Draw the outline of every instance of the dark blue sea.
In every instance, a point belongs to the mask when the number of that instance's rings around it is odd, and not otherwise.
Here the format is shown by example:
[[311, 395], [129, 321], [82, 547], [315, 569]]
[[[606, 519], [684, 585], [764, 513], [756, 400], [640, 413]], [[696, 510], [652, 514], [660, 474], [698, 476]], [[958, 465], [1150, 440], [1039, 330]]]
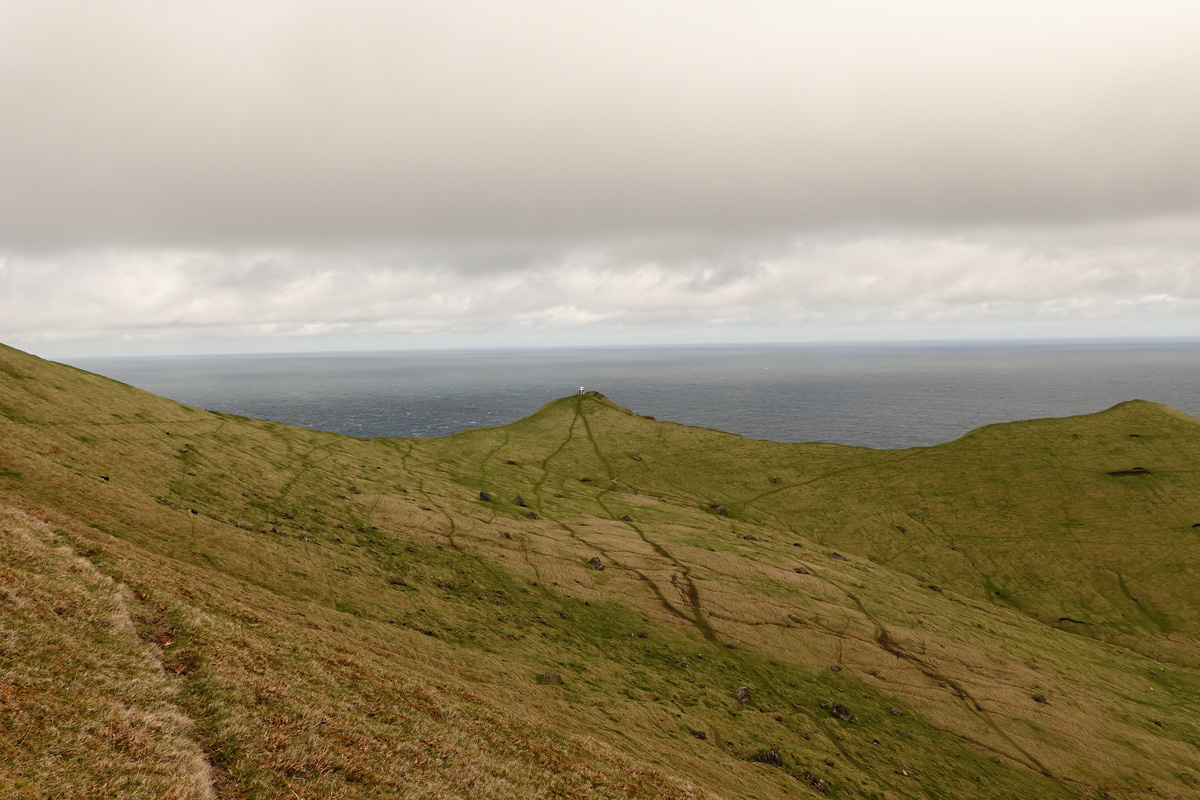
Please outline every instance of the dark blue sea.
[[1095, 412], [1130, 398], [1153, 400], [1200, 417], [1200, 340], [1170, 340], [865, 344], [612, 347], [72, 359], [71, 364], [194, 406], [360, 437], [437, 437], [465, 428], [504, 424], [528, 415], [550, 400], [577, 392], [582, 384], [637, 412], [667, 420], [784, 442], [820, 441], [885, 448], [938, 444], [988, 423]]

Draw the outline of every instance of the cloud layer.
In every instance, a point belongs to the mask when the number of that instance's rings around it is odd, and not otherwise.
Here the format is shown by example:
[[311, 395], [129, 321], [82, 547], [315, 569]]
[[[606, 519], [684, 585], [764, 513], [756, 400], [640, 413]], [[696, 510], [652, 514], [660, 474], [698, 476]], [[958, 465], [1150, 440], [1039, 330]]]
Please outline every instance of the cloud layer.
[[1060, 230], [951, 237], [910, 231], [888, 235], [820, 237], [736, 245], [710, 241], [643, 240], [542, 253], [528, 264], [500, 270], [478, 269], [473, 251], [464, 253], [460, 263], [445, 251], [364, 250], [315, 253], [307, 250], [122, 250], [8, 259], [0, 269], [0, 311], [11, 340], [52, 352], [69, 343], [74, 354], [106, 352], [114, 340], [130, 352], [309, 350], [319, 349], [635, 342], [836, 340], [897, 338], [1200, 335], [1200, 263], [1193, 226], [1166, 222], [1143, 231], [1079, 230], [1066, 242]]
[[0, 10], [0, 254], [0, 338], [47, 342], [114, 336], [186, 340], [189, 330], [224, 337], [305, 331], [330, 335], [531, 335], [530, 331], [641, 331], [643, 336], [700, 335], [718, 329], [777, 338], [864, 333], [889, 320], [911, 332], [968, 330], [1055, 320], [1091, 331], [1109, 320], [1152, 319], [1178, 333], [1196, 333], [1191, 310], [1200, 202], [1200, 7], [1190, 3], [909, 3], [663, 2], [255, 2], [79, 4], [11, 1]]

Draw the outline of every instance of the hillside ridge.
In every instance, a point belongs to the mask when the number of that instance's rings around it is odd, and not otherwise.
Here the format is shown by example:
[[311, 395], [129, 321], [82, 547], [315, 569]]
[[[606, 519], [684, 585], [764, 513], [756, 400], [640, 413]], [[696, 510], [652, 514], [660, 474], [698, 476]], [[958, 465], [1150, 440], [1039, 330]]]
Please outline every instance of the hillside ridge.
[[893, 450], [772, 442], [648, 419], [596, 393], [559, 398], [511, 425], [462, 431], [440, 439], [358, 439], [199, 410], [0, 345], [0, 624], [0, 697], [9, 721], [0, 731], [0, 794], [154, 797], [996, 797], [1200, 797], [1200, 592], [1196, 591], [1200, 530], [1200, 431], [1194, 419], [1157, 404], [1133, 400], [1091, 415], [990, 425], [939, 446]]

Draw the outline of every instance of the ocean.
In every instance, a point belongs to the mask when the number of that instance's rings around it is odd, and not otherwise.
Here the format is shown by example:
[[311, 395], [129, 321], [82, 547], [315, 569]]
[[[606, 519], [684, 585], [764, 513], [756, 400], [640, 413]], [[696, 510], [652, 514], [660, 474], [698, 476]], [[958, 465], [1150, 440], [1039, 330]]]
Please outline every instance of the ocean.
[[68, 363], [197, 407], [362, 437], [438, 437], [466, 428], [504, 424], [528, 415], [550, 400], [577, 392], [581, 385], [639, 413], [667, 420], [783, 442], [820, 441], [885, 449], [940, 444], [988, 423], [1095, 412], [1132, 398], [1156, 401], [1200, 417], [1200, 340], [1094, 341], [604, 347], [72, 359]]

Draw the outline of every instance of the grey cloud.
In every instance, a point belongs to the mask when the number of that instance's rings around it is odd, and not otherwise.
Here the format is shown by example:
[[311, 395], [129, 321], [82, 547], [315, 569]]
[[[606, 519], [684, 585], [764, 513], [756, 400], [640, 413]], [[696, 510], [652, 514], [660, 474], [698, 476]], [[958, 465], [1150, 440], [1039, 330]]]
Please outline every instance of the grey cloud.
[[981, 4], [941, 1], [802, 4], [787, 0], [566, 3], [550, 0], [407, 2], [213, 2], [182, 4], [129, 0], [97, 4], [9, 1], [0, 9], [0, 340], [53, 355], [91, 346], [204, 350], [616, 341], [783, 340], [906, 336], [1200, 334], [1200, 47], [1200, 8], [1193, 3], [1044, 1]]
[[847, 4], [848, 11], [785, 2], [587, 3], [446, 1], [438, 3], [5, 3], [0, 18], [0, 245], [28, 251], [104, 244], [193, 248], [386, 245], [418, 241], [524, 242], [500, 268], [519, 269], [532, 244], [706, 232], [758, 237], [872, 222], [934, 226], [1103, 220], [1191, 213], [1200, 208], [1200, 50], [1193, 45], [1200, 14], [1191, 4], [1012, 4], [1015, 10], [964, 13], [959, 3]]
[[412, 257], [402, 249], [347, 253], [276, 250], [216, 251], [162, 249], [83, 251], [71, 256], [10, 256], [0, 268], [0, 339], [52, 352], [79, 352], [72, 344], [100, 339], [255, 339], [263, 350], [268, 338], [291, 340], [290, 348], [368, 342], [375, 346], [452, 343], [470, 339], [491, 344], [602, 340], [631, 336], [653, 339], [671, 335], [740, 337], [763, 341], [929, 335], [984, 335], [1001, 325], [1005, 335], [1031, 334], [1049, 327], [1061, 334], [1200, 334], [1200, 263], [1195, 245], [1131, 238], [1117, 245], [1080, 244], [1060, 230], [1057, 247], [1016, 245], [975, 231], [953, 236], [899, 232], [759, 241], [753, 259], [730, 258], [726, 252], [705, 260], [676, 239], [657, 249], [638, 239], [623, 253], [622, 247], [546, 250], [524, 268], [495, 273], [457, 269], [451, 259], [431, 266], [424, 251]]

